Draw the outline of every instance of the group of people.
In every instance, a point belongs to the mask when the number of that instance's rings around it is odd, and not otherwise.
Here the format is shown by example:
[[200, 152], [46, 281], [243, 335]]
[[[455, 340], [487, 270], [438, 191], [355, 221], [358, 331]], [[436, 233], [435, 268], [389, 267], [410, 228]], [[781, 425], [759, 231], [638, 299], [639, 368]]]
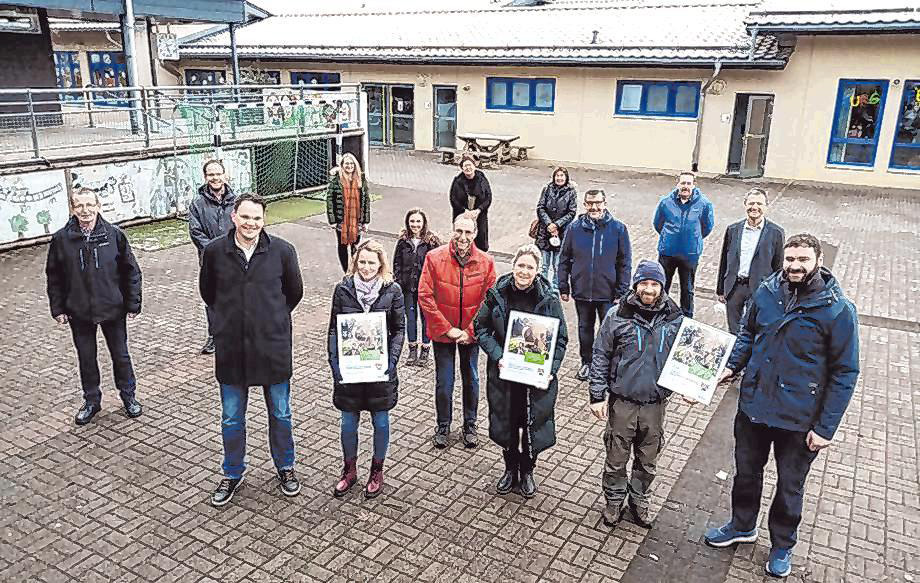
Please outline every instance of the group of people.
[[[326, 218], [334, 225], [339, 257], [346, 275], [332, 293], [327, 349], [332, 379], [332, 401], [341, 416], [342, 471], [331, 491], [336, 498], [346, 495], [358, 481], [358, 429], [362, 411], [370, 412], [374, 449], [363, 496], [375, 499], [384, 489], [383, 471], [390, 438], [389, 412], [398, 402], [398, 364], [407, 339], [407, 365], [426, 366], [433, 357], [435, 371], [433, 447], [443, 449], [450, 445], [456, 368], [462, 383], [461, 442], [466, 449], [478, 447], [479, 351], [486, 353], [489, 438], [503, 449], [504, 470], [494, 483], [497, 494], [536, 495], [536, 458], [556, 443], [555, 414], [560, 369], [569, 342], [563, 305], [574, 298], [581, 360], [574, 378], [588, 382], [588, 412], [605, 423], [603, 437], [606, 453], [601, 486], [605, 499], [603, 522], [613, 528], [626, 516], [641, 526], [652, 526], [649, 499], [665, 437], [666, 408], [672, 393], [656, 383], [684, 317], [693, 317], [693, 283], [704, 241], [714, 227], [713, 205], [697, 188], [694, 173], [681, 172], [675, 188], [659, 200], [651, 224], [660, 235], [657, 260], [641, 260], [633, 271], [629, 230], [612, 215], [604, 189], [584, 192], [584, 213], [578, 215], [576, 187], [565, 168], [556, 168], [536, 204], [535, 243], [518, 247], [509, 273], [499, 276], [488, 250], [488, 211], [493, 196], [487, 177], [466, 156], [448, 194], [454, 217], [450, 239], [444, 242], [430, 229], [425, 211], [409, 209], [390, 262], [380, 241], [361, 238], [371, 217], [367, 183], [356, 158], [347, 153], [329, 181]], [[736, 468], [730, 521], [705, 533], [705, 543], [718, 547], [754, 541], [765, 465], [772, 445], [779, 481], [769, 517], [772, 547], [766, 570], [776, 576], [789, 575], [807, 473], [818, 452], [831, 443], [852, 395], [859, 372], [857, 312], [823, 262], [821, 242], [807, 233], [788, 238], [767, 216], [767, 191], [752, 188], [743, 198], [746, 217], [726, 228], [720, 256], [717, 295], [726, 307], [728, 330], [738, 336], [721, 381], [741, 376], [739, 406], [734, 423]], [[206, 306], [208, 331], [203, 353], [213, 353], [222, 406], [223, 477], [210, 498], [215, 507], [229, 503], [245, 476], [246, 412], [249, 387], [261, 385], [268, 412], [270, 449], [283, 495], [298, 495], [290, 401], [292, 366], [292, 312], [303, 297], [303, 283], [295, 246], [264, 230], [266, 203], [258, 195], [233, 193], [220, 160], [204, 164], [204, 182], [189, 212], [189, 232], [200, 258], [199, 290]], [[122, 231], [99, 216], [100, 202], [95, 192], [81, 188], [71, 195], [72, 219], [51, 238], [46, 271], [52, 317], [72, 328], [85, 400], [74, 421], [83, 426], [101, 409], [100, 379], [96, 359], [96, 328], [101, 326], [113, 359], [115, 382], [129, 418], [142, 415], [127, 345], [126, 319], [141, 312], [141, 272]], [[512, 310], [558, 319], [548, 385], [534, 386], [503, 379], [504, 347]], [[336, 320], [341, 314], [383, 313], [387, 350], [384, 374], [375, 382], [346, 382], [340, 367]], [[680, 306], [668, 296], [675, 272], [681, 285]]]

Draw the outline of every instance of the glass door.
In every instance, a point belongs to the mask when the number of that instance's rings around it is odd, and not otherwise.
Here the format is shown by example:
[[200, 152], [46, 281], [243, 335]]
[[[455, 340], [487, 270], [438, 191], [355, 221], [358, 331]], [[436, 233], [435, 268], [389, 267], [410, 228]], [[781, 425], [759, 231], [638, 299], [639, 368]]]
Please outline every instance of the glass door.
[[390, 118], [391, 138], [390, 144], [410, 148], [414, 146], [414, 85], [389, 85]]
[[434, 86], [434, 143], [435, 149], [442, 148], [456, 148], [457, 111], [456, 102], [457, 91], [455, 86]]
[[371, 145], [386, 145], [384, 126], [385, 112], [385, 105], [384, 92], [385, 86], [376, 84], [365, 84], [363, 88], [367, 95], [368, 99], [368, 138]]
[[746, 178], [763, 176], [767, 144], [772, 113], [773, 96], [751, 96], [748, 102], [745, 129], [743, 140], [740, 174], [740, 178]]

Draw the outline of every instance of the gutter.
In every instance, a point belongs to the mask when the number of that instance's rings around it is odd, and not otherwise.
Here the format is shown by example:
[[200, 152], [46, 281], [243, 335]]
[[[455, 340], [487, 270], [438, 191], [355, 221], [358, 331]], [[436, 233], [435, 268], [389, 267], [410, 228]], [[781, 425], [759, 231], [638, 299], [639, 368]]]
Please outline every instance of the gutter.
[[705, 110], [705, 104], [707, 91], [717, 79], [722, 69], [722, 62], [717, 60], [714, 67], [714, 71], [711, 77], [702, 87], [701, 92], [699, 109], [694, 146], [692, 154], [691, 165], [691, 169], [694, 173], [698, 171], [701, 140], [703, 125], [703, 118]]

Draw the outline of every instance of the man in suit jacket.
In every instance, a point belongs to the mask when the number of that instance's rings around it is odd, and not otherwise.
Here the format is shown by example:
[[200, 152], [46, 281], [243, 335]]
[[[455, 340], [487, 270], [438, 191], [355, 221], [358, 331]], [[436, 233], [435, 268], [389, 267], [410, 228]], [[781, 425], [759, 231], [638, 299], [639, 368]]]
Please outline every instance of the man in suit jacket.
[[765, 218], [767, 206], [767, 192], [758, 188], [753, 188], [745, 194], [744, 202], [747, 218], [730, 225], [726, 230], [721, 253], [717, 285], [717, 294], [720, 301], [726, 305], [728, 328], [731, 333], [737, 333], [746, 302], [764, 279], [782, 268], [783, 261], [784, 229]]

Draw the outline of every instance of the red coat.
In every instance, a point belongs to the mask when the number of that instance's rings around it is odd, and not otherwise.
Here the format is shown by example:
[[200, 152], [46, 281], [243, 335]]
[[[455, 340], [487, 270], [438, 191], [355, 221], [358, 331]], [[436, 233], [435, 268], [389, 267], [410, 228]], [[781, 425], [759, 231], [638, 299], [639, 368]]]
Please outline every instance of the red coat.
[[471, 343], [475, 342], [475, 333], [473, 327], [473, 321], [488, 289], [495, 285], [496, 277], [494, 262], [490, 256], [473, 246], [465, 267], [461, 267], [453, 254], [453, 242], [429, 251], [426, 257], [419, 284], [418, 295], [418, 303], [425, 317], [427, 334], [435, 342], [454, 342], [445, 335], [452, 328], [458, 328], [467, 332]]

